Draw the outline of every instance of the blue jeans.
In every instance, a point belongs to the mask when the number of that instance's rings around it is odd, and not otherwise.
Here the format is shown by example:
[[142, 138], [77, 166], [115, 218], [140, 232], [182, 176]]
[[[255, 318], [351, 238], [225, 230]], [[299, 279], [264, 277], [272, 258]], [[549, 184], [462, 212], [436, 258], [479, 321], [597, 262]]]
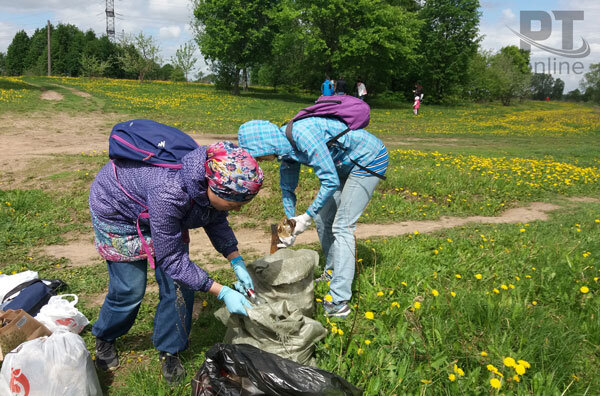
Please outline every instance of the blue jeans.
[[350, 300], [352, 295], [351, 288], [355, 270], [355, 242], [354, 233], [356, 229], [356, 223], [369, 202], [380, 178], [372, 176], [359, 176], [351, 174], [345, 180], [341, 180], [341, 185], [331, 198], [327, 200], [325, 204], [315, 217], [315, 221], [324, 256], [326, 257], [325, 271], [332, 270], [332, 276], [329, 293], [336, 304]]
[[[98, 318], [92, 328], [92, 334], [101, 339], [112, 342], [117, 338], [127, 333], [133, 325], [146, 290], [147, 272], [147, 260], [131, 262], [113, 262], [107, 260], [109, 276], [109, 289]], [[154, 319], [153, 344], [157, 350], [174, 354], [187, 348], [191, 327], [194, 291], [175, 282], [163, 270], [157, 267], [154, 272], [159, 286], [159, 300]]]

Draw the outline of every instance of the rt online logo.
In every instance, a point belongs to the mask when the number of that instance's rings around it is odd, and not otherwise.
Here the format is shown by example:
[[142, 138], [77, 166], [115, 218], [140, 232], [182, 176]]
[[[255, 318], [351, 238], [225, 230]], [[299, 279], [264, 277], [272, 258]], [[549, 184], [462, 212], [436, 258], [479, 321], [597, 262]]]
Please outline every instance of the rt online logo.
[[[562, 48], [555, 48], [539, 43], [551, 37], [552, 31], [552, 18], [549, 12], [543, 11], [520, 11], [520, 33], [514, 30], [508, 26], [507, 27], [520, 38], [520, 48], [524, 50], [531, 50], [531, 45], [550, 53], [559, 56], [571, 58], [584, 58], [590, 54], [590, 47], [587, 41], [582, 37], [582, 44], [580, 48], [574, 49], [573, 35], [574, 21], [584, 20], [584, 11], [551, 11], [555, 19], [562, 22]], [[534, 30], [532, 24], [535, 21], [539, 21], [539, 29]]]

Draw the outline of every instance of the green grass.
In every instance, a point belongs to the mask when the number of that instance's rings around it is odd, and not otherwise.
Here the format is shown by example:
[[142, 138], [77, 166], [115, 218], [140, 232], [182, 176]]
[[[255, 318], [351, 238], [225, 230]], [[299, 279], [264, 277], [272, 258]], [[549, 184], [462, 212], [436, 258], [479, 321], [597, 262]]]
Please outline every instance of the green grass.
[[[388, 180], [381, 182], [360, 223], [382, 223], [437, 219], [443, 216], [498, 215], [505, 209], [537, 201], [557, 202], [563, 207], [546, 221], [507, 225], [469, 225], [428, 235], [413, 235], [358, 241], [360, 275], [354, 285], [357, 320], [326, 321], [319, 307], [317, 317], [332, 332], [316, 347], [319, 367], [334, 371], [366, 390], [364, 394], [494, 394], [488, 380], [500, 377], [486, 369], [489, 363], [504, 375], [500, 393], [522, 395], [600, 394], [599, 346], [600, 204], [567, 202], [564, 197], [583, 196], [599, 198], [600, 164], [596, 148], [600, 146], [600, 111], [596, 107], [562, 103], [523, 102], [507, 107], [494, 104], [449, 107], [423, 105], [422, 116], [413, 117], [408, 103], [373, 102], [370, 130], [382, 138], [390, 150]], [[114, 80], [28, 77], [21, 79], [0, 79], [0, 114], [19, 118], [33, 112], [115, 112], [170, 123], [190, 133], [235, 134], [240, 123], [252, 119], [270, 119], [279, 124], [316, 98], [312, 94], [291, 95], [260, 87], [236, 97], [202, 84], [144, 83]], [[27, 169], [20, 175], [35, 188], [17, 188], [4, 176], [0, 194], [0, 270], [6, 273], [30, 268], [49, 278], [60, 278], [68, 283], [67, 291], [81, 296], [80, 308], [93, 323], [101, 307], [90, 302], [108, 288], [105, 264], [99, 259], [86, 267], [72, 267], [68, 261], [38, 254], [42, 246], [59, 243], [72, 233], [89, 232], [88, 191], [94, 176], [107, 159], [105, 154], [88, 154], [59, 155], [37, 161], [35, 169]], [[190, 347], [182, 356], [188, 373], [185, 384], [172, 388], [160, 379], [158, 355], [151, 344], [153, 315], [158, 296], [153, 292], [146, 295], [133, 329], [117, 343], [124, 367], [110, 375], [101, 374], [101, 385], [109, 395], [189, 395], [189, 383], [211, 345], [222, 340], [225, 329], [212, 315], [222, 303], [203, 293], [196, 296], [207, 303], [193, 325]], [[277, 162], [261, 163], [266, 176], [262, 193], [239, 213], [230, 216], [235, 227], [245, 226], [264, 228], [282, 217]], [[318, 180], [308, 168], [303, 168], [298, 196], [298, 210], [306, 209], [318, 188]], [[503, 366], [504, 356], [529, 361], [531, 368], [515, 382], [513, 368]], [[49, 102], [38, 99], [43, 89], [52, 89], [64, 95], [64, 101]], [[233, 282], [232, 271], [219, 271], [212, 275], [225, 284]], [[82, 98], [55, 83], [91, 92], [94, 98]], [[93, 352], [93, 337], [87, 328], [82, 335]], [[317, 299], [328, 293], [325, 285], [318, 286]], [[365, 312], [373, 312], [373, 320], [365, 318]]]

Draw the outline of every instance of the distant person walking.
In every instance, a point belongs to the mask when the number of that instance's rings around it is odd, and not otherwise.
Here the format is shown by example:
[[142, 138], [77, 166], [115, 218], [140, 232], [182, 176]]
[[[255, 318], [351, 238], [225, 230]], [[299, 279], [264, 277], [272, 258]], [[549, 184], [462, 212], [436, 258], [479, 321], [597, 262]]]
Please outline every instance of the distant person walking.
[[332, 96], [334, 93], [334, 85], [332, 81], [330, 81], [330, 79], [328, 75], [327, 74], [325, 81], [322, 83], [321, 88], [321, 92], [322, 96]]
[[346, 82], [343, 76], [340, 76], [340, 77], [337, 81], [335, 89], [336, 94], [338, 95], [342, 95], [346, 94]]
[[418, 115], [418, 111], [420, 106], [420, 98], [419, 96], [415, 96], [413, 105], [413, 109], [414, 115]]
[[420, 84], [416, 83], [415, 86], [415, 90], [414, 88], [413, 92], [415, 95], [415, 96], [419, 97], [419, 101], [422, 102], [424, 94], [423, 93], [423, 88]]
[[364, 101], [366, 99], [364, 99], [367, 94], [367, 91], [365, 85], [360, 78], [357, 81], [356, 87], [357, 89], [357, 94], [358, 98]]

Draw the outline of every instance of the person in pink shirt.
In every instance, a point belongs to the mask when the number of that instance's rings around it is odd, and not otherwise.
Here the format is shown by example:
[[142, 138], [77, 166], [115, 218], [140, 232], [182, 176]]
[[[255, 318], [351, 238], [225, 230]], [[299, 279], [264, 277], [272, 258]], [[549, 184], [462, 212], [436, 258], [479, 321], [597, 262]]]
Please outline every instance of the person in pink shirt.
[[420, 106], [420, 98], [419, 96], [415, 96], [413, 105], [413, 109], [414, 115], [418, 115], [418, 110]]

